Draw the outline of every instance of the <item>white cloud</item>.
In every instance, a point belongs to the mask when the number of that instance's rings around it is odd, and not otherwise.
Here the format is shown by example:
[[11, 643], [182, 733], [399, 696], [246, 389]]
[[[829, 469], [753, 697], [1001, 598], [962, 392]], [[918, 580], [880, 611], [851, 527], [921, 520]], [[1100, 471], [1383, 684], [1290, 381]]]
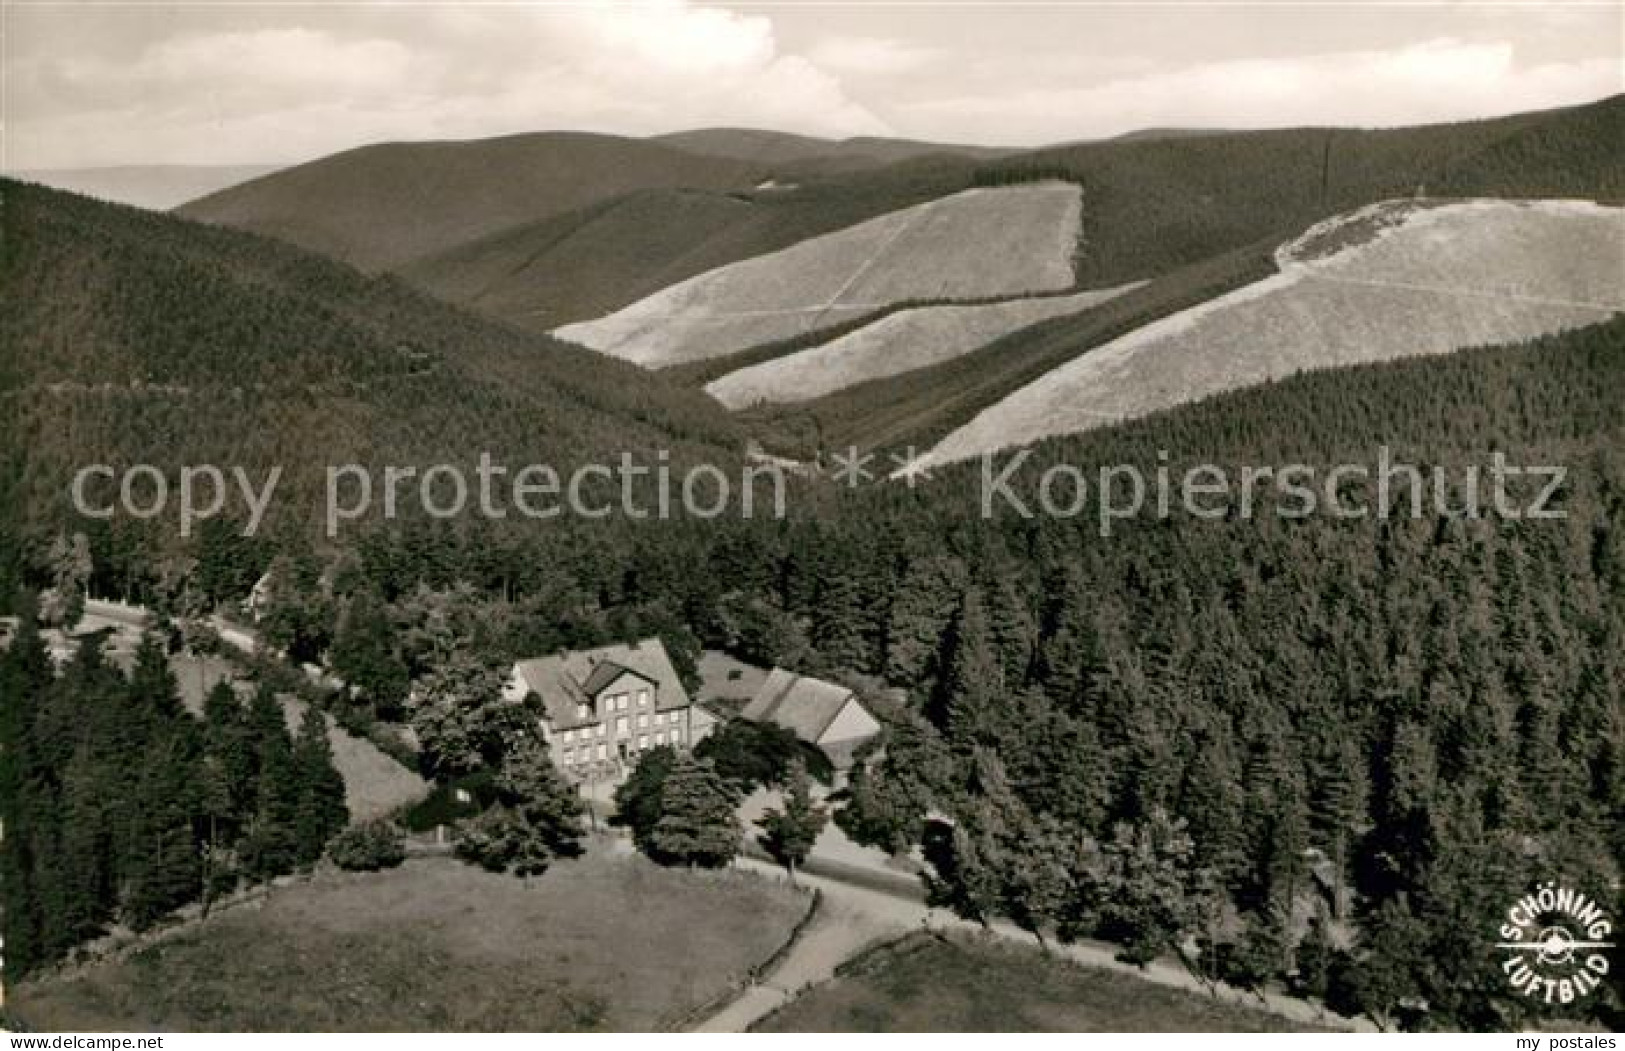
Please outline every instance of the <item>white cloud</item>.
[[808, 51], [807, 57], [819, 67], [839, 73], [873, 76], [896, 76], [917, 71], [936, 62], [944, 56], [939, 49], [918, 46], [890, 38], [859, 36], [829, 36], [816, 41]]
[[1625, 68], [1620, 59], [1589, 59], [1520, 67], [1511, 43], [1467, 43], [1451, 39], [1438, 39], [1402, 48], [1215, 63], [1113, 80], [1097, 85], [927, 99], [896, 106], [893, 115], [924, 135], [958, 134], [991, 143], [1029, 143], [1106, 136], [1141, 128], [1165, 126], [1252, 128], [1322, 124], [1381, 126], [1473, 118], [1589, 101], [1622, 90]]
[[243, 163], [298, 160], [383, 140], [476, 137], [563, 127], [638, 135], [702, 126], [751, 125], [834, 137], [899, 134], [922, 139], [1021, 145], [1103, 136], [1148, 126], [1270, 127], [1297, 124], [1384, 125], [1485, 116], [1590, 100], [1624, 90], [1617, 12], [1504, 9], [1317, 10], [1258, 22], [1217, 10], [1019, 9], [774, 8], [768, 15], [679, 0], [634, 5], [242, 4], [118, 7], [58, 5], [7, 9], [5, 150], [11, 168], [134, 163]]
[[[341, 10], [253, 9], [239, 19], [258, 18], [261, 24], [200, 27], [155, 35], [130, 56], [73, 44], [73, 26], [61, 19], [15, 49], [9, 78], [8, 164], [15, 168], [131, 163], [230, 163], [303, 159], [366, 142], [390, 139], [466, 138], [533, 130], [569, 128], [640, 134], [719, 124], [749, 124], [834, 136], [890, 133], [883, 120], [848, 96], [839, 79], [798, 55], [784, 53], [767, 18], [669, 0], [640, 6], [506, 7], [370, 7]], [[322, 28], [292, 22], [299, 18], [322, 21]]]

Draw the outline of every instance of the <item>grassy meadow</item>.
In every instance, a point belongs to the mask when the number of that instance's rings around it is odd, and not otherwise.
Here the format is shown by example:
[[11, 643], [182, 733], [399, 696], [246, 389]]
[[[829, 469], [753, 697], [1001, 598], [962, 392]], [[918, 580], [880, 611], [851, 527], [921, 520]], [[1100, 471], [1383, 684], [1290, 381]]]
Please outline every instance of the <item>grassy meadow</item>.
[[1152, 984], [1129, 975], [1090, 968], [1039, 952], [1036, 948], [984, 939], [918, 933], [875, 948], [845, 964], [836, 978], [807, 992], [762, 1021], [755, 1029], [772, 1032], [1257, 1032], [1296, 1031], [1302, 1028], [1270, 1014], [1212, 1000], [1200, 994]]
[[746, 873], [663, 870], [638, 857], [592, 853], [529, 881], [494, 875], [450, 859], [416, 859], [395, 870], [372, 874], [325, 873], [167, 934], [121, 958], [14, 989], [8, 1007], [37, 1031], [646, 1031], [669, 1025], [728, 989], [732, 982], [777, 951], [808, 907], [806, 897]]

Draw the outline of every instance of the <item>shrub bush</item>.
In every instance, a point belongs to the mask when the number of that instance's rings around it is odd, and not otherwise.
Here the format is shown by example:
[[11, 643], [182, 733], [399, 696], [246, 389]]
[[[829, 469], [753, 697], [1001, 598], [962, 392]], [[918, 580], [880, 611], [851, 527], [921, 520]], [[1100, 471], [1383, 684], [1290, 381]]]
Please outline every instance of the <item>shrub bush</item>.
[[354, 826], [338, 834], [329, 844], [328, 857], [341, 868], [350, 871], [375, 871], [399, 865], [405, 859], [405, 848], [400, 832], [393, 824], [383, 821], [375, 821]]

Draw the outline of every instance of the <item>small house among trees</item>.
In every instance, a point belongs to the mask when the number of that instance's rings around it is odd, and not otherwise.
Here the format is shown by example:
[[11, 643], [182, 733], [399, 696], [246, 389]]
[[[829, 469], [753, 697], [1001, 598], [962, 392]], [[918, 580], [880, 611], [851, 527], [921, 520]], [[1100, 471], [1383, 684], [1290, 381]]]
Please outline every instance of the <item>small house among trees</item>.
[[852, 766], [854, 754], [859, 747], [879, 734], [882, 728], [849, 688], [775, 667], [740, 714], [740, 718], [753, 722], [775, 725], [790, 731], [803, 741], [817, 748], [827, 756], [838, 777]]

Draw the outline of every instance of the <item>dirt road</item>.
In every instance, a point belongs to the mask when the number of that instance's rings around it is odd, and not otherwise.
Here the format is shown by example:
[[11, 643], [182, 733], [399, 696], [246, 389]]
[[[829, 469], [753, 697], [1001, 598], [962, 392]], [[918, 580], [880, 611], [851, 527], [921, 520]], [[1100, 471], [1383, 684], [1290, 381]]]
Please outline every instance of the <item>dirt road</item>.
[[[818, 876], [802, 874], [798, 881], [823, 893], [823, 905], [818, 916], [772, 974], [695, 1028], [702, 1032], [741, 1032], [811, 985], [831, 980], [837, 966], [873, 945], [922, 928], [975, 933], [983, 928], [919, 901]], [[1143, 970], [1116, 960], [1113, 945], [1084, 942], [1050, 947], [1055, 954], [1087, 966], [1130, 974], [1158, 985], [1172, 987], [1269, 1012], [1293, 1021], [1333, 1028], [1374, 1031], [1370, 1022], [1335, 1016], [1306, 1001], [1277, 994], [1260, 995], [1226, 986], [1210, 991], [1184, 968], [1160, 961]], [[1034, 937], [1008, 923], [993, 923], [990, 933], [1032, 946]], [[783, 878], [781, 868], [743, 857], [737, 866]]]

